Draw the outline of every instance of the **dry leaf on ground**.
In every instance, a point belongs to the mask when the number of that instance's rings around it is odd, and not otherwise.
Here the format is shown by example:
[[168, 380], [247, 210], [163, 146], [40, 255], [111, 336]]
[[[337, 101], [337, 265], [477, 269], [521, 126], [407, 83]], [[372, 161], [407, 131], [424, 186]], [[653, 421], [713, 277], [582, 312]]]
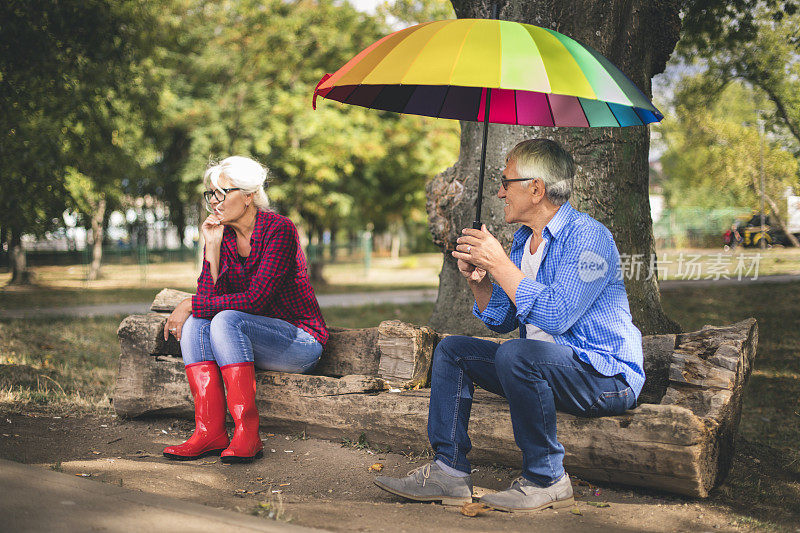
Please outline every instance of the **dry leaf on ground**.
[[463, 505], [460, 510], [461, 514], [469, 517], [473, 517], [478, 516], [487, 512], [491, 509], [479, 502], [471, 502]]
[[610, 507], [610, 503], [600, 502], [595, 502], [587, 501], [586, 504], [594, 507], [601, 508], [606, 508]]
[[384, 466], [382, 463], [373, 463], [369, 468], [370, 471], [381, 472]]

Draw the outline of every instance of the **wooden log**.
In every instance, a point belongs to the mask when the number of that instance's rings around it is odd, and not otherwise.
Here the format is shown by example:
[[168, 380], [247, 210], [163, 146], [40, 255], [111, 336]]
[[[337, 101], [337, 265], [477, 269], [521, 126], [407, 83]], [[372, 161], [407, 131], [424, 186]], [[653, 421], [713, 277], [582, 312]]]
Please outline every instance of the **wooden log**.
[[[319, 362], [313, 373], [337, 377], [354, 374], [377, 375], [380, 355], [378, 348], [378, 328], [358, 329], [329, 328], [330, 336]], [[155, 356], [162, 355], [170, 355], [180, 357], [181, 353], [179, 344], [172, 335], [167, 342], [163, 337], [163, 330], [168, 314], [159, 312], [140, 315], [130, 315], [123, 320], [118, 329], [118, 336], [123, 354], [136, 353]], [[162, 305], [157, 308], [166, 307]]]
[[377, 344], [379, 352], [379, 376], [393, 385], [405, 388], [422, 387], [428, 386], [429, 382], [434, 350], [439, 338], [432, 329], [426, 326], [416, 326], [396, 320], [382, 321], [378, 328], [378, 335]]
[[[662, 351], [674, 342], [667, 389], [660, 404], [644, 404], [618, 417], [584, 418], [558, 413], [558, 435], [566, 450], [565, 465], [568, 471], [587, 479], [654, 488], [691, 496], [704, 497], [723, 480], [729, 468], [741, 406], [741, 393], [750, 371], [758, 338], [756, 322], [752, 319], [722, 328], [710, 328], [657, 341]], [[383, 391], [384, 381], [374, 376], [347, 376], [341, 379], [289, 374], [258, 373], [257, 404], [264, 424], [277, 429], [312, 431], [316, 436], [338, 440], [365, 432], [370, 443], [419, 452], [427, 447], [426, 428], [429, 390], [411, 390], [398, 393]], [[148, 414], [192, 415], [192, 405], [179, 359], [161, 356], [154, 357], [129, 350], [123, 352], [114, 404], [121, 417]], [[515, 444], [505, 399], [478, 390], [473, 406], [470, 427], [473, 450], [470, 457], [476, 464], [492, 462], [518, 467], [521, 455]], [[733, 388], [721, 388], [724, 383]]]
[[[590, 419], [558, 413], [558, 435], [566, 450], [565, 465], [569, 471], [585, 478], [655, 488], [704, 498], [710, 489], [723, 480], [730, 466], [741, 409], [741, 396], [755, 357], [759, 329], [754, 319], [723, 327], [706, 327], [701, 331], [678, 335], [650, 336], [643, 339], [647, 379], [637, 408], [620, 416]], [[259, 372], [257, 401], [264, 425], [293, 430], [307, 428], [322, 437], [338, 439], [365, 431], [371, 443], [420, 452], [427, 446], [426, 432], [428, 391], [424, 390], [395, 393], [384, 391], [385, 381], [375, 375], [381, 373], [395, 383], [411, 383], [428, 374], [436, 339], [445, 337], [427, 329], [391, 321], [367, 330], [334, 330], [317, 372], [343, 378]], [[122, 353], [114, 405], [121, 416], [165, 413], [192, 416], [192, 406], [180, 359], [164, 354], [179, 354], [177, 343], [163, 342], [164, 313], [127, 317], [119, 331]], [[476, 462], [496, 462], [518, 467], [520, 454], [513, 440], [506, 400], [478, 390], [471, 417], [472, 459]], [[152, 309], [165, 312], [188, 295], [177, 291], [161, 291]]]
[[160, 291], [155, 297], [150, 309], [153, 312], [160, 312], [171, 313], [179, 303], [194, 295], [190, 293], [173, 289], [165, 288]]

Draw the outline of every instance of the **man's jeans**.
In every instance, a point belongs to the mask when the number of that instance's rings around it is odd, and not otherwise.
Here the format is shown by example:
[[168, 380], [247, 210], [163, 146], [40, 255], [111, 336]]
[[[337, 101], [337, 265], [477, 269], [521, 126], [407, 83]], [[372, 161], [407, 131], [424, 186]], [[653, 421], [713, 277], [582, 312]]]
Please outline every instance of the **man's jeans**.
[[217, 314], [211, 320], [195, 318], [191, 315], [183, 325], [180, 344], [185, 365], [205, 361], [216, 361], [219, 367], [235, 363], [254, 362], [258, 369], [297, 373], [309, 372], [316, 364], [322, 352], [322, 345], [309, 333], [283, 320], [250, 314], [233, 310], [226, 310]]
[[466, 457], [472, 446], [467, 432], [475, 384], [487, 390], [505, 397], [508, 401], [515, 440], [523, 455], [522, 476], [539, 486], [550, 486], [564, 474], [562, 463], [565, 449], [556, 439], [556, 410], [582, 416], [617, 415], [635, 406], [635, 395], [622, 376], [606, 377], [594, 370], [590, 365], [579, 360], [572, 348], [543, 341], [523, 339], [509, 340], [500, 345], [491, 341], [461, 336], [449, 336], [440, 342], [435, 351], [432, 373], [428, 428], [429, 439], [438, 460], [458, 470], [470, 473], [470, 465]]

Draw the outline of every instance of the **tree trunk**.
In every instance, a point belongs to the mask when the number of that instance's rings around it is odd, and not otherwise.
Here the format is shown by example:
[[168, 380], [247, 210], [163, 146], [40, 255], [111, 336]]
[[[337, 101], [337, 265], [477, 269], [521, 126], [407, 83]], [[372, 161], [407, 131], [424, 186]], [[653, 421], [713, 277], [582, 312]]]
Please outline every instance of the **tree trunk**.
[[91, 223], [92, 237], [93, 241], [92, 248], [92, 259], [88, 275], [87, 280], [91, 281], [99, 278], [102, 258], [102, 249], [104, 234], [104, 220], [106, 208], [106, 200], [104, 196], [101, 196], [92, 214]]
[[[515, 229], [504, 222], [502, 203], [496, 196], [506, 153], [517, 143], [527, 138], [546, 137], [560, 142], [575, 158], [576, 171], [572, 204], [606, 225], [612, 232], [622, 257], [639, 257], [643, 264], [639, 275], [625, 281], [634, 322], [644, 334], [676, 332], [680, 329], [662, 310], [656, 277], [655, 250], [649, 206], [648, 181], [649, 128], [645, 127], [609, 128], [554, 128], [490, 125], [486, 159], [486, 179], [483, 198], [483, 221], [508, 249]], [[640, 88], [650, 94], [650, 78], [663, 70], [679, 36], [679, 2], [672, 0], [650, 2], [643, 0], [615, 0], [601, 3], [581, 0], [568, 3], [510, 0], [501, 5], [500, 18], [552, 28], [593, 47], [612, 61]], [[430, 325], [440, 331], [473, 335], [486, 334], [486, 327], [471, 315], [472, 296], [449, 253], [462, 228], [471, 227], [474, 214], [482, 134], [482, 124], [463, 121], [459, 160], [454, 165], [434, 178], [426, 188], [430, 229], [435, 243], [444, 248], [445, 258], [440, 276], [439, 295]], [[458, 18], [488, 18], [490, 11], [490, 0], [451, 0]]]
[[325, 284], [323, 273], [324, 265], [324, 238], [323, 240], [324, 229], [320, 228], [316, 228], [316, 231], [312, 230], [309, 235], [316, 233], [316, 245], [308, 248], [314, 252], [309, 254], [308, 261], [309, 278], [311, 283], [319, 285]]
[[787, 237], [792, 247], [800, 247], [800, 242], [790, 230], [782, 218], [779, 213], [779, 207], [771, 197], [765, 194], [764, 196], [771, 209], [773, 218], [777, 221]]
[[12, 277], [8, 285], [26, 285], [31, 283], [31, 274], [27, 267], [26, 258], [26, 254], [21, 241], [22, 233], [21, 229], [12, 227], [10, 233], [9, 249]]
[[395, 260], [399, 259], [400, 254], [401, 242], [401, 235], [400, 235], [402, 227], [399, 223], [393, 223], [390, 230], [391, 238], [390, 253], [390, 257]]

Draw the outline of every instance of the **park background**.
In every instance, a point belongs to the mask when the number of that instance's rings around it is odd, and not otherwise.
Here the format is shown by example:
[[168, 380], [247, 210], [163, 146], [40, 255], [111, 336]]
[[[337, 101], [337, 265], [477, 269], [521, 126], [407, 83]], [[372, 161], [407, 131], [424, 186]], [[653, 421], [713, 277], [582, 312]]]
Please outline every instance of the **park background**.
[[[205, 216], [200, 196], [202, 172], [209, 162], [235, 153], [255, 157], [270, 169], [269, 197], [275, 211], [290, 217], [299, 228], [317, 294], [436, 288], [443, 257], [428, 231], [425, 184], [459, 158], [460, 123], [369, 110], [324, 102], [313, 112], [310, 98], [316, 83], [386, 32], [423, 21], [455, 17], [450, 3], [434, 0], [384, 2], [183, 0], [157, 2], [92, 0], [84, 2], [8, 2], [1, 8], [0, 75], [2, 98], [0, 157], [0, 312], [64, 309], [63, 316], [0, 318], [0, 411], [12, 413], [34, 412], [108, 415], [118, 352], [115, 333], [122, 316], [68, 317], [73, 306], [148, 302], [163, 286], [193, 291], [201, 246], [197, 225]], [[667, 118], [651, 127], [649, 202], [662, 281], [699, 281], [696, 285], [662, 283], [661, 296], [665, 312], [686, 331], [756, 316], [761, 330], [758, 359], [745, 397], [737, 458], [729, 480], [713, 498], [732, 509], [740, 524], [784, 528], [800, 509], [800, 321], [797, 317], [800, 257], [789, 236], [799, 231], [800, 69], [797, 52], [799, 19], [794, 2], [707, 2], [707, 18], [695, 17], [701, 3], [684, 2], [684, 31], [664, 73], [653, 79], [653, 101]], [[354, 308], [324, 308], [328, 326], [369, 327], [391, 317], [425, 325], [434, 309], [432, 301], [402, 305], [380, 303]], [[723, 234], [737, 220], [745, 223], [762, 210], [770, 217], [770, 247], [724, 249]]]

